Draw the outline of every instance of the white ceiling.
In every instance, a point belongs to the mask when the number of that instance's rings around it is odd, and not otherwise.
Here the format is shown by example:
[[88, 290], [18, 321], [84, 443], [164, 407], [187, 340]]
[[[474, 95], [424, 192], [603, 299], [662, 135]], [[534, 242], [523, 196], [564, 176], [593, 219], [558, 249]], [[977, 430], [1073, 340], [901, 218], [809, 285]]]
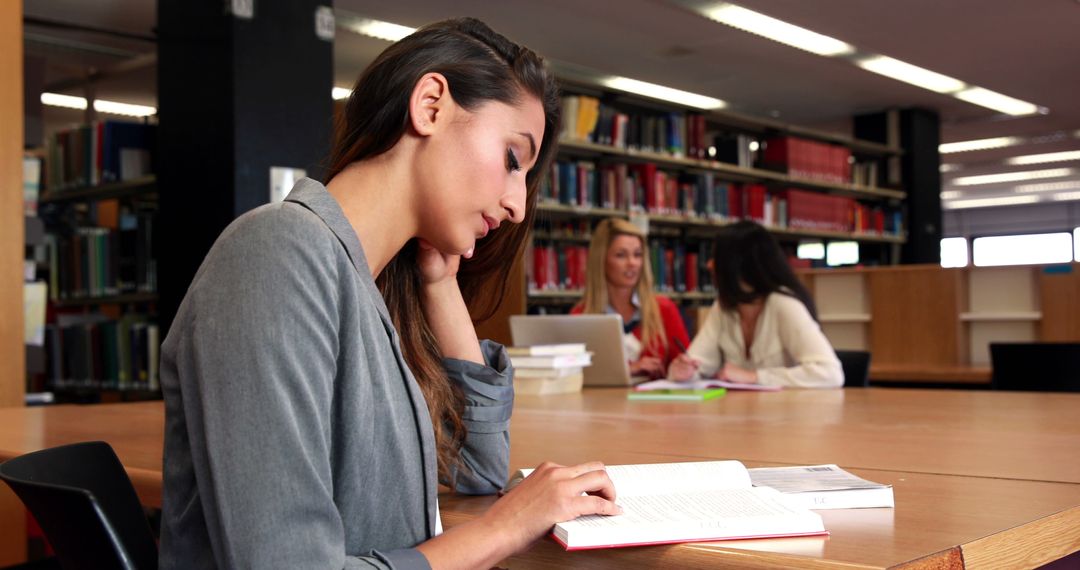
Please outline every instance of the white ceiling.
[[[816, 56], [706, 20], [683, 6], [699, 0], [458, 0], [452, 3], [429, 0], [335, 0], [335, 9], [413, 27], [442, 18], [466, 15], [477, 16], [502, 33], [557, 61], [700, 93], [725, 100], [735, 110], [849, 134], [851, 115], [893, 107], [921, 106], [937, 110], [942, 118], [942, 142], [1002, 136], [1031, 137], [1080, 129], [1080, 3], [1076, 0], [1019, 1], [1015, 0], [736, 0], [740, 5], [845, 41], [862, 51], [883, 54], [1048, 108], [1049, 114], [1009, 119], [989, 110], [864, 71], [846, 62]], [[155, 0], [26, 0], [25, 15], [150, 36], [154, 35]], [[962, 164], [963, 171], [943, 175], [947, 191], [953, 176], [1013, 170], [1000, 164], [1004, 157], [1080, 148], [1080, 137], [1065, 141], [943, 156], [943, 162]], [[388, 44], [339, 30], [335, 47], [335, 84], [349, 86], [367, 63]], [[85, 65], [107, 66], [121, 58], [75, 52], [28, 40], [27, 53], [45, 55], [50, 63], [46, 83], [69, 76]], [[103, 82], [97, 96], [152, 105], [155, 88], [152, 69]], [[27, 33], [59, 36], [136, 53], [154, 50], [152, 43], [88, 34], [70, 34], [27, 25]], [[966, 198], [1010, 194], [1011, 186], [965, 188]], [[1080, 161], [1050, 165], [1080, 167]]]

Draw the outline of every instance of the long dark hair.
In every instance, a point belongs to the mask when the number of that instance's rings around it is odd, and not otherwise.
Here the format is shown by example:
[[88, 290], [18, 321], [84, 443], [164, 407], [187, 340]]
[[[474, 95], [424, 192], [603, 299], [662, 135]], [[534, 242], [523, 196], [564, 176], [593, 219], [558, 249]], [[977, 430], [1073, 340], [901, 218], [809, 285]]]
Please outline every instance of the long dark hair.
[[771, 234], [763, 226], [751, 221], [741, 221], [721, 229], [715, 238], [714, 273], [718, 300], [723, 310], [734, 310], [738, 305], [753, 302], [772, 293], [777, 292], [797, 298], [804, 304], [813, 318], [817, 321], [816, 308], [807, 290], [793, 272], [783, 252]]
[[[560, 104], [557, 84], [540, 56], [493, 31], [485, 23], [472, 18], [460, 18], [429, 24], [385, 49], [360, 77], [336, 125], [336, 140], [330, 155], [327, 182], [354, 162], [377, 156], [393, 147], [409, 128], [409, 98], [417, 82], [424, 74], [436, 72], [446, 77], [454, 101], [468, 112], [491, 100], [517, 106], [525, 97], [537, 97], [545, 111], [545, 127], [535, 166], [527, 173], [527, 195], [524, 219], [522, 224], [506, 224], [482, 240], [473, 259], [463, 259], [457, 280], [474, 319], [481, 321], [492, 316], [502, 302], [513, 261], [521, 256], [534, 218], [538, 183], [554, 157], [560, 122]], [[403, 354], [422, 390], [434, 425], [440, 477], [448, 482], [459, 465], [458, 455], [466, 432], [462, 421], [463, 397], [444, 372], [437, 342], [420, 306], [421, 280], [416, 262], [417, 240], [411, 240], [390, 262], [376, 279], [401, 339]]]

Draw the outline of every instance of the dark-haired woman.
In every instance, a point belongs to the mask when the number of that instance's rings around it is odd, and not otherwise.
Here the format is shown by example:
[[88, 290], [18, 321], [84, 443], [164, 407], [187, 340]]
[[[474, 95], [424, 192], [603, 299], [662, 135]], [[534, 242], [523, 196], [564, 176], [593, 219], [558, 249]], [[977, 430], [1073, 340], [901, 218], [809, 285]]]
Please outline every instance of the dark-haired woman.
[[557, 89], [541, 58], [471, 18], [430, 24], [385, 50], [359, 79], [340, 122], [326, 184], [301, 179], [283, 203], [263, 206], [238, 218], [221, 234], [195, 276], [163, 346], [161, 373], [166, 409], [161, 568], [484, 568], [524, 548], [559, 522], [585, 514], [616, 514], [613, 485], [599, 462], [566, 467], [546, 463], [478, 519], [441, 533], [436, 493], [440, 482], [463, 493], [495, 493], [508, 475], [512, 369], [502, 346], [477, 340], [467, 307], [492, 310], [514, 258], [521, 253], [534, 208], [538, 179], [552, 159], [559, 122]]
[[685, 354], [679, 356], [669, 367], [669, 378], [680, 380], [714, 376], [730, 382], [804, 388], [824, 388], [841, 387], [844, 381], [842, 368], [834, 350], [821, 331], [812, 299], [793, 272], [774, 238], [761, 225], [744, 220], [724, 228], [718, 233], [715, 244], [714, 270], [718, 301], [710, 308], [703, 324]]

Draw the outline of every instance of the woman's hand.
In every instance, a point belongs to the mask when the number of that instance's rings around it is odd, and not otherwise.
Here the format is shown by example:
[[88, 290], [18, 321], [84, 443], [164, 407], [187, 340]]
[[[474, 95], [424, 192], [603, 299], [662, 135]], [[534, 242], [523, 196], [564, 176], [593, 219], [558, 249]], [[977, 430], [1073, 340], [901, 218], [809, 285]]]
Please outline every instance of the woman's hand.
[[672, 361], [668, 368], [668, 378], [679, 381], [685, 381], [691, 379], [698, 369], [700, 365], [699, 361], [685, 353], [681, 353]]
[[461, 256], [452, 254], [446, 254], [440, 251], [425, 240], [418, 239], [417, 263], [419, 267], [424, 285], [430, 285], [442, 283], [455, 278], [459, 268]]
[[663, 376], [665, 372], [664, 368], [664, 364], [662, 360], [656, 357], [645, 356], [634, 362], [630, 363], [630, 370], [631, 376], [642, 376], [647, 375], [651, 378], [659, 378]]
[[623, 509], [614, 503], [616, 491], [602, 463], [593, 462], [567, 467], [548, 462], [542, 464], [519, 484], [492, 506], [482, 517], [491, 528], [507, 532], [511, 552], [518, 552], [550, 531], [554, 524], [590, 514], [614, 515], [621, 514]]
[[742, 368], [730, 363], [726, 363], [718, 374], [719, 379], [736, 383], [751, 384], [756, 384], [758, 380], [756, 371]]

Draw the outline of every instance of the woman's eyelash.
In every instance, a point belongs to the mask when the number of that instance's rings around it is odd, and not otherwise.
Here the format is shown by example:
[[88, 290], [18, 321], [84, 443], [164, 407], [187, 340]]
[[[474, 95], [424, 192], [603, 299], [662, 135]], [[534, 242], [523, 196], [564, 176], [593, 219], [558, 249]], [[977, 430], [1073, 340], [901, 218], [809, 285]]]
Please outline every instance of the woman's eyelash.
[[521, 167], [512, 149], [508, 148], [506, 152], [506, 156], [507, 166], [508, 170], [515, 172], [520, 171]]

